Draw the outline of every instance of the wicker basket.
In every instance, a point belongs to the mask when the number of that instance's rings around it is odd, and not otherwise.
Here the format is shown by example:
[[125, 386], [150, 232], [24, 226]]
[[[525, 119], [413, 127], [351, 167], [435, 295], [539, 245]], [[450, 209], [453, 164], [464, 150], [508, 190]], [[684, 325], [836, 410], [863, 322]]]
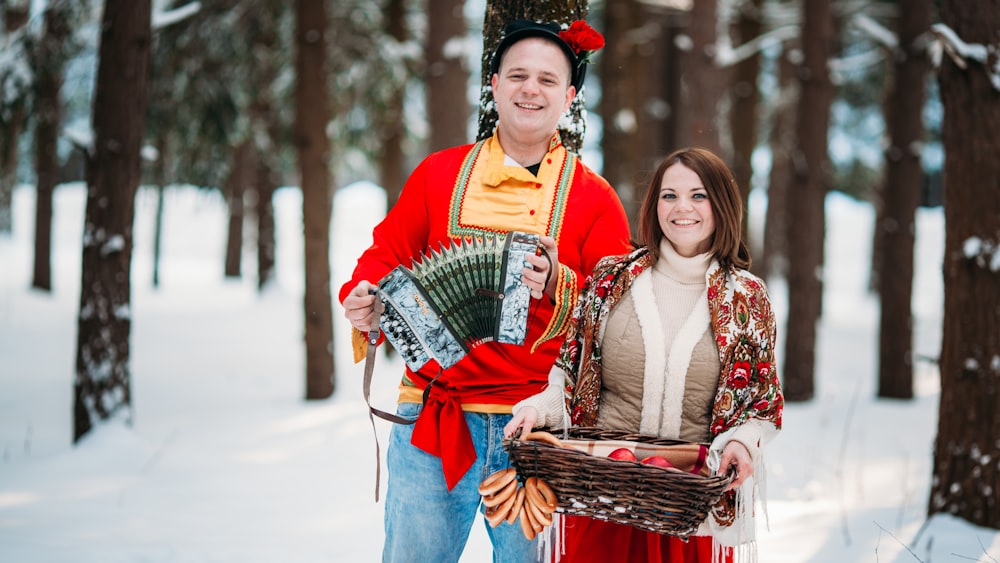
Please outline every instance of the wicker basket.
[[567, 430], [551, 430], [550, 434], [563, 439], [564, 448], [538, 440], [511, 439], [504, 443], [521, 481], [535, 476], [546, 482], [558, 496], [558, 513], [583, 516], [626, 525], [645, 530], [685, 538], [696, 531], [732, 480], [732, 474], [709, 476], [706, 468], [700, 474], [653, 466], [637, 462], [614, 459], [581, 451], [603, 442], [632, 444], [646, 453], [667, 453], [673, 446], [692, 446], [688, 442], [659, 438], [624, 432], [578, 427]]

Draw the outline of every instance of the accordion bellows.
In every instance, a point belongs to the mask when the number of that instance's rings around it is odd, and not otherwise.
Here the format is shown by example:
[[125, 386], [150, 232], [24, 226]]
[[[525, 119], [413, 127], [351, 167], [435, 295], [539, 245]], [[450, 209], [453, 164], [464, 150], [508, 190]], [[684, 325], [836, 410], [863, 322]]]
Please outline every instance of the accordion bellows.
[[522, 279], [522, 270], [526, 263], [525, 256], [536, 253], [539, 243], [538, 235], [515, 231], [459, 241], [433, 249], [414, 260], [410, 268], [399, 265], [378, 282], [378, 296], [385, 306], [378, 322], [382, 331], [413, 371], [417, 371], [433, 358], [444, 370], [457, 363], [475, 346], [490, 341], [521, 345], [525, 341], [530, 292]]

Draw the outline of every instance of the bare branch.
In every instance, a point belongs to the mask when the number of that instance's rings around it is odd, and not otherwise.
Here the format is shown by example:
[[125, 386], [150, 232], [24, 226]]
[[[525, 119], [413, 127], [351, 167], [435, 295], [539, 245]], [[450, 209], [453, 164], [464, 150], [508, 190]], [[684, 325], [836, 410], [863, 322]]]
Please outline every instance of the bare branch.
[[881, 525], [876, 521], [875, 524], [880, 530], [886, 533], [898, 542], [902, 546], [920, 563], [925, 563], [917, 555], [913, 550], [888, 530]]

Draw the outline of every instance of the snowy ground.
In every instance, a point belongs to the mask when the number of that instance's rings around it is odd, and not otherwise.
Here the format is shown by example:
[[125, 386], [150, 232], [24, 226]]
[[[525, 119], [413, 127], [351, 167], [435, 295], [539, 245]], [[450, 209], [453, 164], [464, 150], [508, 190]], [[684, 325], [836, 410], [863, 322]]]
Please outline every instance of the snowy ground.
[[[380, 555], [382, 504], [374, 502], [375, 444], [361, 392], [361, 367], [351, 363], [346, 323], [336, 308], [337, 393], [329, 400], [305, 403], [303, 389], [301, 201], [296, 190], [280, 190], [275, 201], [279, 233], [277, 283], [262, 295], [254, 291], [252, 252], [245, 257], [245, 281], [223, 280], [225, 210], [218, 195], [185, 187], [168, 190], [160, 289], [151, 288], [154, 193], [142, 190], [137, 200], [133, 278], [132, 392], [131, 426], [118, 420], [100, 427], [74, 448], [71, 444], [71, 413], [84, 196], [84, 186], [68, 185], [56, 190], [53, 242], [54, 292], [31, 291], [34, 191], [26, 186], [15, 191], [15, 233], [0, 237], [0, 562], [23, 563], [376, 561]], [[925, 522], [938, 398], [937, 368], [926, 360], [918, 363], [914, 401], [875, 401], [877, 303], [865, 292], [873, 214], [870, 207], [833, 194], [829, 199], [825, 313], [819, 332], [816, 400], [786, 407], [785, 429], [767, 453], [770, 530], [760, 530], [761, 562], [1000, 562], [1000, 534], [947, 517]], [[943, 219], [940, 210], [920, 210], [915, 302], [917, 355], [935, 358], [940, 346]], [[334, 294], [368, 240], [371, 226], [385, 210], [377, 187], [361, 184], [337, 192], [333, 233]], [[399, 360], [380, 357], [372, 402], [391, 409], [401, 366]], [[490, 562], [490, 550], [483, 527], [476, 525], [462, 562]], [[785, 291], [780, 279], [769, 283], [779, 317], [783, 318]], [[389, 423], [377, 422], [381, 445], [385, 445]]]

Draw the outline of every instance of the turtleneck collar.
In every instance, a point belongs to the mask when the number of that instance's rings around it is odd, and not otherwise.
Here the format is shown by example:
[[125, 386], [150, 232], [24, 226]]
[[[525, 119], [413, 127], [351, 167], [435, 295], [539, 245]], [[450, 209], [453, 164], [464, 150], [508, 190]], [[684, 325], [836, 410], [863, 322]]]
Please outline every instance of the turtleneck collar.
[[654, 266], [654, 271], [662, 274], [682, 284], [700, 284], [704, 286], [706, 273], [712, 261], [712, 254], [708, 252], [691, 257], [684, 257], [678, 254], [668, 239], [663, 237], [659, 245], [659, 256]]

